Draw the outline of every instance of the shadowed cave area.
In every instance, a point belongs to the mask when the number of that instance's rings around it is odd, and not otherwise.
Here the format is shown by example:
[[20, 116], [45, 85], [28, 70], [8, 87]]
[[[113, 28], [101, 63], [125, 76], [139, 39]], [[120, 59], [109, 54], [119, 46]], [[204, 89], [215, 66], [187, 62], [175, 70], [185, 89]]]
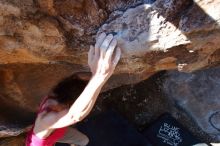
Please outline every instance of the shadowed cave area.
[[[127, 120], [130, 124], [134, 126], [137, 131], [142, 132], [145, 128], [150, 126], [160, 116], [165, 113], [170, 113], [174, 118], [191, 132], [195, 136], [204, 142], [217, 142], [219, 134], [219, 117], [219, 112], [217, 107], [219, 106], [218, 102], [220, 79], [219, 73], [220, 69], [219, 67], [199, 71], [190, 74], [186, 73], [180, 73], [176, 71], [162, 71], [143, 81], [137, 84], [131, 85], [127, 85], [101, 93], [93, 110], [89, 116], [83, 122], [104, 112], [113, 109], [122, 117]], [[17, 110], [17, 116], [11, 116], [11, 119], [1, 120], [5, 122], [14, 125], [18, 119], [25, 119], [25, 117], [33, 117], [33, 113], [28, 115], [29, 114], [22, 111]], [[1, 112], [6, 111], [3, 113], [1, 118], [8, 117], [10, 110], [5, 109], [9, 107], [0, 107], [2, 108]], [[6, 138], [0, 142], [2, 144], [12, 143], [13, 138]], [[15, 140], [17, 144], [22, 143], [25, 135], [21, 135]], [[18, 120], [22, 123], [17, 123], [22, 129], [22, 124], [25, 125], [24, 121]], [[31, 118], [29, 123], [33, 122]], [[199, 116], [201, 112], [203, 116]], [[16, 124], [15, 127], [19, 129]], [[196, 101], [192, 100], [193, 97]], [[71, 81], [67, 82], [71, 84]], [[23, 118], [22, 115], [26, 115]], [[180, 103], [184, 102], [184, 104]]]

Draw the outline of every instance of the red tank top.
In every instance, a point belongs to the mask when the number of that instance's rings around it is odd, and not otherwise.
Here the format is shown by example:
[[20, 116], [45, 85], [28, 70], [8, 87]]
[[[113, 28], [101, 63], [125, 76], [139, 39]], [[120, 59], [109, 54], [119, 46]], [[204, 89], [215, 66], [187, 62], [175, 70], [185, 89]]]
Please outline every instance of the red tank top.
[[[44, 139], [40, 139], [42, 138], [37, 137], [33, 131], [33, 130], [34, 125], [31, 130], [28, 133], [26, 139], [26, 146], [51, 146], [55, 145], [55, 144], [58, 140], [59, 139], [63, 137], [67, 129], [67, 127], [61, 128], [54, 130], [52, 134], [46, 138]], [[38, 113], [38, 114], [44, 110], [46, 109], [42, 109], [42, 107], [46, 101], [48, 97], [45, 97], [41, 104], [40, 103], [40, 107]]]

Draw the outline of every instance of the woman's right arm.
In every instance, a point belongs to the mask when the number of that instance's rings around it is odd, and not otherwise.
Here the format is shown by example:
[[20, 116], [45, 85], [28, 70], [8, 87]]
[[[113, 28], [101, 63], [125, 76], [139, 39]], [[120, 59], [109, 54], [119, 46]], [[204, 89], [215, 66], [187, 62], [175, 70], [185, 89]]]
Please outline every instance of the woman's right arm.
[[99, 36], [97, 41], [95, 47], [90, 47], [88, 58], [89, 65], [93, 74], [93, 75], [89, 82], [82, 93], [81, 94], [73, 104], [70, 108], [69, 111], [65, 112], [58, 113], [56, 122], [50, 126], [52, 127], [50, 128], [59, 128], [68, 126], [78, 122], [82, 120], [89, 114], [92, 109], [103, 86], [107, 81], [113, 73], [115, 68], [117, 64], [120, 59], [121, 52], [120, 48], [117, 48], [117, 42], [113, 37], [113, 35], [108, 35], [107, 37], [104, 33]]

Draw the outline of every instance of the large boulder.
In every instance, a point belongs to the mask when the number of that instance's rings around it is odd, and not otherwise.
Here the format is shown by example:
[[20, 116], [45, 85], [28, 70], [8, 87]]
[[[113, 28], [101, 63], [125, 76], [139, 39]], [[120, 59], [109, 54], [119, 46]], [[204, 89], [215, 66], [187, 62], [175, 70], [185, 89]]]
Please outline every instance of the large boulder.
[[164, 91], [169, 99], [180, 109], [191, 117], [193, 121], [195, 121], [200, 128], [214, 138], [220, 140], [220, 99], [219, 101], [220, 93], [220, 73], [219, 75], [220, 68], [209, 69], [208, 70], [198, 71], [194, 73], [189, 74], [185, 73], [181, 73], [174, 71], [167, 72], [167, 76], [163, 86]]
[[[105, 90], [112, 88], [118, 87], [124, 84], [133, 84], [146, 79], [153, 74], [162, 70], [173, 70], [177, 69], [181, 71], [189, 72], [219, 64], [220, 58], [220, 48], [219, 50], [220, 38], [219, 28], [220, 20], [220, 2], [211, 0], [197, 0], [193, 1], [185, 0], [158, 0], [153, 5], [147, 4], [145, 0], [106, 0], [102, 1], [96, 0], [32, 0], [0, 0], [0, 95], [1, 105], [5, 104], [3, 110], [9, 110], [9, 114], [2, 114], [1, 122], [3, 127], [0, 132], [0, 137], [16, 135], [24, 131], [22, 129], [33, 122], [33, 114], [36, 110], [41, 98], [47, 94], [51, 88], [61, 80], [77, 72], [89, 72], [87, 61], [87, 53], [90, 44], [94, 44], [96, 36], [103, 31], [107, 33], [114, 33], [118, 41], [123, 53], [122, 58], [113, 76], [105, 87]], [[16, 114], [15, 118], [10, 119], [8, 115]], [[6, 123], [13, 125], [8, 127]]]

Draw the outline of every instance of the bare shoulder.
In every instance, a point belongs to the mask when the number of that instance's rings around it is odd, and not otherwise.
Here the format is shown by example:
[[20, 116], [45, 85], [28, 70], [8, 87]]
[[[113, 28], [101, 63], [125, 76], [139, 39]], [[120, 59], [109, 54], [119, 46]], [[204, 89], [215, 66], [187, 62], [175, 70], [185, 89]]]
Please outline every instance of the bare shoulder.
[[67, 114], [68, 110], [63, 110], [59, 112], [54, 112], [52, 111], [43, 113], [38, 115], [38, 117], [42, 123], [43, 122], [44, 124], [49, 123], [47, 124], [51, 125], [56, 122]]

